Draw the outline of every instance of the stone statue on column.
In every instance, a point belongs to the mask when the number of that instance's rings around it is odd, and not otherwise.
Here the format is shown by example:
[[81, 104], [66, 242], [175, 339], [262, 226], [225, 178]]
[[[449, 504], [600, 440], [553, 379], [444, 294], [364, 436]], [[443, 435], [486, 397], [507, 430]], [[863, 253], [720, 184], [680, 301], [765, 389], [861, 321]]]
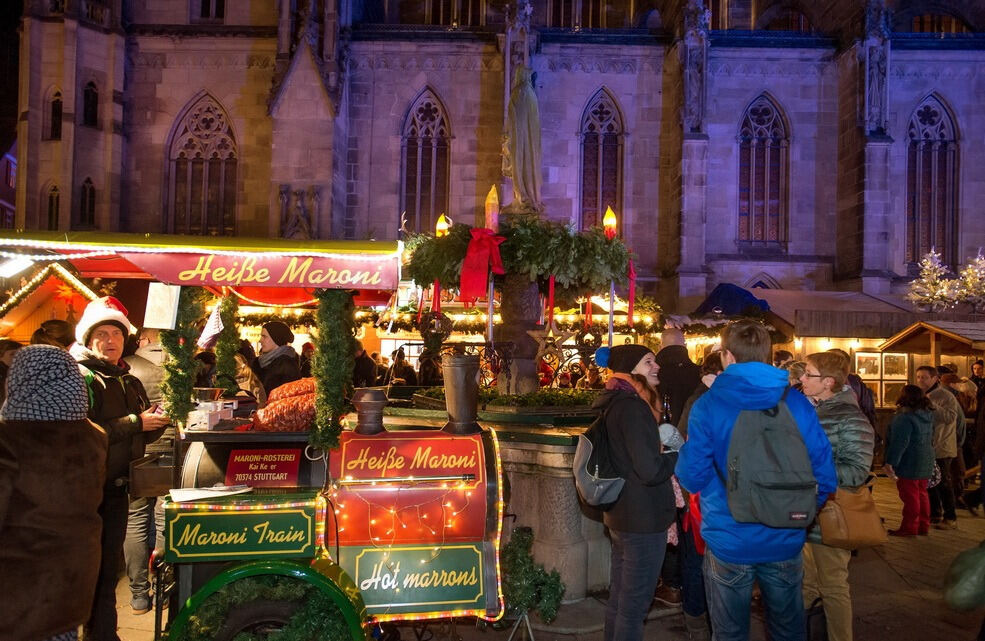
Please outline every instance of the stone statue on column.
[[862, 77], [863, 94], [860, 99], [862, 109], [861, 117], [863, 129], [869, 134], [885, 135], [888, 123], [888, 75], [890, 48], [889, 39], [888, 11], [881, 0], [870, 0], [866, 8], [865, 25], [865, 38], [861, 45], [859, 56], [860, 73]]
[[710, 19], [710, 13], [699, 0], [689, 0], [684, 11], [684, 33], [682, 51], [683, 100], [682, 117], [685, 133], [700, 133], [703, 128], [706, 109], [706, 78], [708, 51], [708, 34]]
[[[311, 219], [306, 200], [307, 193], [305, 189], [297, 189], [292, 192], [295, 200], [293, 208], [286, 207], [286, 214], [281, 231], [281, 236], [286, 239], [297, 240], [308, 240], [312, 239]], [[291, 192], [282, 187], [281, 198], [283, 203], [285, 195]]]
[[529, 67], [522, 65], [515, 69], [506, 125], [503, 161], [503, 174], [513, 180], [513, 202], [504, 209], [509, 213], [540, 213], [543, 208], [541, 201], [541, 132], [538, 103], [533, 84], [534, 74]]

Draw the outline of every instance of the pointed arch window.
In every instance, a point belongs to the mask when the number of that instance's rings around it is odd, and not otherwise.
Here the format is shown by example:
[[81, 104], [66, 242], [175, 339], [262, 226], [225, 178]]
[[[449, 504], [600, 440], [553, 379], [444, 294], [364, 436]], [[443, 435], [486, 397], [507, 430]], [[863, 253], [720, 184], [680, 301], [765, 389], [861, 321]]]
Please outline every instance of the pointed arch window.
[[47, 226], [47, 230], [58, 230], [60, 203], [60, 194], [57, 186], [51, 186], [47, 192], [46, 196], [45, 205], [46, 209], [43, 213]]
[[47, 109], [45, 113], [47, 120], [45, 124], [44, 135], [45, 139], [52, 140], [61, 140], [63, 106], [62, 95], [60, 91], [55, 91], [51, 96], [48, 102]]
[[906, 262], [916, 263], [934, 247], [940, 253], [945, 264], [954, 265], [957, 258], [957, 180], [958, 148], [955, 124], [948, 111], [938, 98], [930, 96], [921, 103], [912, 114], [908, 127], [907, 180]]
[[83, 119], [82, 124], [89, 127], [98, 127], [98, 91], [93, 81], [86, 84], [83, 93]]
[[621, 211], [623, 138], [624, 132], [621, 115], [611, 95], [603, 89], [594, 96], [583, 114], [581, 125], [581, 212], [580, 229], [586, 229], [600, 224], [606, 207], [610, 206], [617, 211]]
[[450, 129], [445, 111], [437, 97], [428, 89], [416, 100], [408, 115], [403, 129], [401, 161], [402, 188], [401, 209], [405, 214], [410, 228], [418, 232], [432, 231], [440, 213], [446, 213], [448, 204]]
[[738, 135], [739, 151], [739, 179], [738, 230], [737, 237], [741, 247], [746, 249], [761, 248], [784, 250], [786, 241], [788, 209], [789, 138], [784, 119], [778, 107], [767, 96], [760, 96], [748, 108], [743, 118]]
[[176, 123], [169, 150], [168, 200], [169, 226], [172, 233], [200, 235], [233, 235], [235, 231], [235, 214], [238, 159], [238, 148], [226, 113], [216, 101], [206, 95], [193, 104]]
[[95, 228], [95, 191], [93, 183], [90, 178], [86, 178], [80, 188], [79, 201], [79, 212], [78, 223], [81, 228]]

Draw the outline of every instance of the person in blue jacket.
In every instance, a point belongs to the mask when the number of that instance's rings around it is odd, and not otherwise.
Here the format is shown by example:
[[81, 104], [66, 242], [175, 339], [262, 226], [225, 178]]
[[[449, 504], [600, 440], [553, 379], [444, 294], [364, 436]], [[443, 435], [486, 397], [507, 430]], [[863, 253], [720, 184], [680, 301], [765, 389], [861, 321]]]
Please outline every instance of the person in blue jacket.
[[[681, 484], [692, 493], [700, 493], [702, 519], [701, 533], [707, 545], [704, 570], [712, 627], [716, 641], [748, 640], [753, 581], [759, 584], [766, 609], [770, 638], [774, 641], [799, 641], [805, 638], [804, 607], [801, 589], [803, 574], [801, 552], [805, 543], [806, 529], [769, 527], [761, 524], [736, 522], [729, 511], [725, 487], [715, 471], [727, 469], [726, 459], [734, 424], [741, 410], [764, 410], [775, 406], [788, 386], [788, 373], [770, 365], [771, 343], [768, 331], [757, 321], [739, 321], [726, 327], [722, 335], [722, 353], [725, 369], [709, 389], [692, 407], [688, 424], [688, 440], [680, 452], [676, 473]], [[830, 444], [811, 404], [802, 393], [791, 389], [786, 395], [786, 403], [802, 434], [818, 486], [818, 506], [836, 491], [837, 481]]]

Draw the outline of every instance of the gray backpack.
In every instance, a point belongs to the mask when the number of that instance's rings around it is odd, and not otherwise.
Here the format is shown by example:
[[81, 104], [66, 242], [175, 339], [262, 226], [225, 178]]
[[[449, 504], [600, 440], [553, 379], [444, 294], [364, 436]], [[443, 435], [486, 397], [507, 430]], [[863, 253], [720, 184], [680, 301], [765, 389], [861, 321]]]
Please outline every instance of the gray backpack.
[[726, 489], [729, 509], [735, 521], [742, 523], [757, 523], [778, 528], [808, 528], [814, 520], [817, 509], [817, 484], [808, 452], [799, 428], [786, 403], [787, 388], [776, 406], [765, 410], [744, 410], [740, 412], [733, 429], [727, 457], [727, 480], [716, 464], [716, 471]]

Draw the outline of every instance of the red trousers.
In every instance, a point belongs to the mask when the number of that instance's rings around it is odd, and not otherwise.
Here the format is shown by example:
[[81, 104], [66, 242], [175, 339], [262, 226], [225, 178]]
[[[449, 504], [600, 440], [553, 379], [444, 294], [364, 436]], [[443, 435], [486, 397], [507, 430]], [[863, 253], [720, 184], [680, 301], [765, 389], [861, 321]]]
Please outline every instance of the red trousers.
[[930, 527], [930, 506], [927, 491], [927, 479], [911, 479], [897, 478], [898, 493], [903, 503], [902, 519], [899, 530], [908, 534], [924, 534], [928, 532]]

